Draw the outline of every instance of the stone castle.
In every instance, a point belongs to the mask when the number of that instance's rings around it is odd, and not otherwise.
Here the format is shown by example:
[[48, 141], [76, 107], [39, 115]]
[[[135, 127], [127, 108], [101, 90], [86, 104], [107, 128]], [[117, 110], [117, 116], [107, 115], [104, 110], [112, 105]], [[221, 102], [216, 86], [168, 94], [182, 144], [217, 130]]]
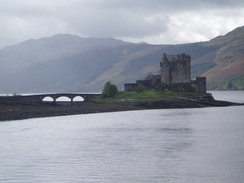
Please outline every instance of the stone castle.
[[166, 53], [163, 54], [162, 62], [160, 62], [161, 71], [161, 75], [151, 75], [147, 76], [144, 80], [137, 80], [136, 83], [128, 83], [124, 84], [124, 90], [127, 91], [135, 91], [138, 86], [141, 85], [145, 87], [146, 88], [155, 88], [162, 91], [166, 90], [173, 87], [174, 85], [174, 88], [178, 88], [179, 91], [189, 91], [189, 90], [201, 93], [206, 93], [206, 77], [197, 77], [196, 80], [192, 81], [191, 78], [191, 58], [190, 56], [185, 54], [175, 55], [166, 55]]

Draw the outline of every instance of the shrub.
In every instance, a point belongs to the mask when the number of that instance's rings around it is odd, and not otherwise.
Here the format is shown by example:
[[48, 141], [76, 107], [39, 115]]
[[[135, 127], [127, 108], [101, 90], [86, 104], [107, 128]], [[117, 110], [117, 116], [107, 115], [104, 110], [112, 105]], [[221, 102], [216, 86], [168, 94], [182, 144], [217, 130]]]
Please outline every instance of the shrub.
[[110, 83], [112, 82], [106, 82], [103, 89], [102, 96], [103, 98], [107, 98], [115, 96], [118, 92], [118, 89], [116, 85], [112, 84]]

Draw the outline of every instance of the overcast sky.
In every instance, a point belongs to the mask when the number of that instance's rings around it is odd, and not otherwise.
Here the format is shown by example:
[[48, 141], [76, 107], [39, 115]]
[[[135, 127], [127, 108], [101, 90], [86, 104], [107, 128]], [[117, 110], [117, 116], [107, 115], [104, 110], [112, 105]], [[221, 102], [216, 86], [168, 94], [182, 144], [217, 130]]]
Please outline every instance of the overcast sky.
[[185, 43], [209, 40], [219, 35], [223, 35], [237, 27], [244, 25], [244, 0], [0, 0], [0, 48], [30, 39], [36, 39], [49, 36], [60, 33], [65, 33], [79, 35], [85, 37], [112, 37], [133, 42], [140, 42], [144, 41], [153, 44], [172, 44]]

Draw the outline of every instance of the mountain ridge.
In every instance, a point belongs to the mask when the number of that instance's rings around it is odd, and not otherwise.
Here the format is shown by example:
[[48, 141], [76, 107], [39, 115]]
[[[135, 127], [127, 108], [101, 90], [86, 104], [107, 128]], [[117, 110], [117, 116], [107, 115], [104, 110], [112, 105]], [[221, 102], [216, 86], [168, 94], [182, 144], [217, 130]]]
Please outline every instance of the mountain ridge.
[[[149, 74], [159, 74], [159, 64], [162, 58], [162, 53], [173, 54], [188, 53], [192, 59], [192, 78], [199, 76], [207, 76], [208, 89], [244, 89], [244, 27], [242, 26], [222, 36], [219, 36], [209, 41], [174, 45], [153, 45], [145, 43], [136, 44], [110, 38], [83, 38], [71, 35], [60, 34], [49, 37], [36, 40], [27, 40], [28, 44], [35, 44], [28, 47], [27, 51], [23, 47], [19, 48], [20, 45], [13, 45], [20, 50], [18, 54], [10, 50], [7, 55], [5, 48], [0, 50], [1, 77], [0, 82], [2, 86], [0, 86], [0, 91], [5, 92], [52, 92], [75, 91], [100, 91], [106, 81], [110, 81], [117, 85], [121, 91], [123, 88], [123, 83], [128, 82], [133, 82], [138, 79], [142, 79]], [[16, 70], [18, 64], [23, 66]], [[18, 57], [24, 54], [24, 58]]]
[[[28, 67], [34, 64], [39, 63], [70, 56], [94, 49], [106, 48], [120, 46], [118, 45], [131, 44], [112, 38], [84, 38], [79, 36], [66, 34], [58, 34], [51, 36], [38, 39], [32, 39], [10, 46], [4, 48], [0, 50], [1, 67], [2, 69], [7, 65], [9, 66], [6, 68], [15, 71], [20, 70]], [[12, 62], [10, 67], [7, 62]], [[18, 62], [21, 61], [21, 64]]]

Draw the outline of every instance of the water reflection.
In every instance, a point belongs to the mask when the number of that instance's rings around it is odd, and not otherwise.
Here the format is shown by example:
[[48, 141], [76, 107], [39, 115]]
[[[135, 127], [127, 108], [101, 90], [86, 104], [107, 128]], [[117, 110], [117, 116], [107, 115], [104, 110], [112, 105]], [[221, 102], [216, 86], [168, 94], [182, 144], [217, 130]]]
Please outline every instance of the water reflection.
[[[108, 183], [117, 182], [121, 183], [156, 182], [185, 182], [189, 183], [202, 182], [241, 182], [244, 177], [244, 163], [242, 159], [244, 148], [242, 144], [244, 136], [243, 107], [231, 107], [225, 108], [184, 109], [137, 111], [82, 115], [63, 117], [44, 118], [0, 123], [0, 160], [0, 182], [52, 182], [56, 183], [77, 182], [101, 182]], [[231, 121], [226, 117], [230, 115], [235, 116], [235, 120]]]

